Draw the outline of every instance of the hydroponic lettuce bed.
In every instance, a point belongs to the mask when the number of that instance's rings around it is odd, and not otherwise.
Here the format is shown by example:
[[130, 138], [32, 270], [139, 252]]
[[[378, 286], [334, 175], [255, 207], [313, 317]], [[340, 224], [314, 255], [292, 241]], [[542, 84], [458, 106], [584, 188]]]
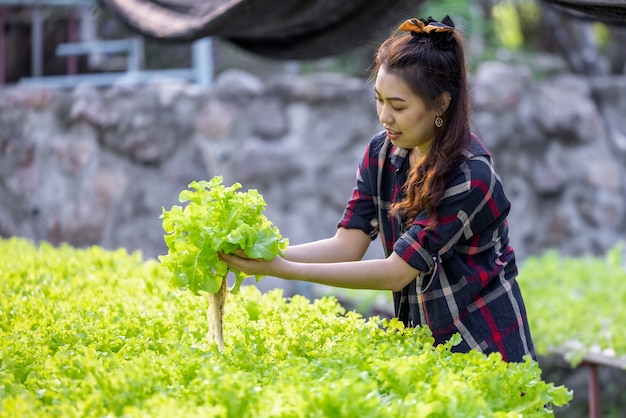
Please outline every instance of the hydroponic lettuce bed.
[[572, 366], [578, 366], [585, 357], [596, 363], [626, 369], [626, 310], [624, 306], [626, 299], [626, 266], [624, 260], [624, 243], [619, 243], [603, 256], [596, 256], [588, 254], [575, 257], [562, 256], [557, 250], [547, 251], [540, 256], [529, 258], [520, 269], [519, 281], [527, 308], [530, 325], [537, 352], [544, 355], [555, 353], [563, 354]]
[[397, 322], [383, 323], [376, 318], [366, 319], [353, 312], [345, 312], [333, 297], [311, 301], [297, 296], [286, 300], [277, 289], [262, 296], [254, 286], [244, 286], [240, 294], [230, 295], [224, 319], [225, 349], [221, 352], [207, 340], [207, 298], [170, 287], [170, 273], [155, 261], [143, 262], [139, 254], [129, 254], [123, 250], [107, 251], [97, 247], [78, 249], [67, 246], [35, 245], [17, 238], [0, 241], [0, 417], [311, 417], [537, 417], [553, 415], [546, 405], [565, 405], [572, 396], [566, 388], [542, 381], [537, 363], [530, 361], [519, 364], [505, 364], [498, 355], [451, 354], [450, 344], [434, 347], [426, 329], [403, 329]]

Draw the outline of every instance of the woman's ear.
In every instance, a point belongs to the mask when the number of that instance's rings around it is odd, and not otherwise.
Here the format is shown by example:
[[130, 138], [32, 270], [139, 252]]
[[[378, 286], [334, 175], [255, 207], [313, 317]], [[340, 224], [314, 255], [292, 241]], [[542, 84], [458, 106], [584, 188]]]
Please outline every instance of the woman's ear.
[[440, 115], [445, 113], [445, 112], [448, 108], [451, 100], [451, 96], [449, 92], [445, 91], [441, 95], [438, 100], [438, 105], [437, 110]]

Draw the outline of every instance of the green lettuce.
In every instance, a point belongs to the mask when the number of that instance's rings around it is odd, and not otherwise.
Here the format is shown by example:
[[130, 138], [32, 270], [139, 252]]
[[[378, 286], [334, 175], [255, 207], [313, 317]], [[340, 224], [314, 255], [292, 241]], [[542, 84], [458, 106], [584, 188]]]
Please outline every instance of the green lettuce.
[[[163, 228], [166, 233], [164, 237], [169, 253], [158, 257], [162, 265], [168, 268], [173, 273], [173, 284], [178, 287], [186, 288], [197, 294], [201, 291], [212, 293], [218, 292], [229, 270], [227, 265], [217, 257], [220, 252], [232, 254], [241, 249], [250, 258], [270, 260], [279, 255], [282, 256], [288, 245], [288, 240], [282, 237], [277, 227], [272, 224], [263, 213], [266, 204], [261, 194], [255, 188], [244, 192], [237, 191], [243, 187], [238, 182], [229, 187], [222, 186], [222, 176], [215, 176], [209, 181], [193, 181], [188, 186], [191, 190], [183, 190], [179, 196], [179, 202], [186, 203], [185, 207], [175, 205], [168, 211], [163, 208], [161, 217]], [[246, 275], [239, 271], [233, 270], [236, 282], [230, 292], [236, 293]]]

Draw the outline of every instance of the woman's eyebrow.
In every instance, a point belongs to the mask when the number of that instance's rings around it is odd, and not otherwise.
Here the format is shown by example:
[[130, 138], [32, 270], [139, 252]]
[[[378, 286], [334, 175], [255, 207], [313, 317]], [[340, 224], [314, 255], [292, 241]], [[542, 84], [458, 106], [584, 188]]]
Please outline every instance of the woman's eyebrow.
[[[406, 102], [406, 100], [402, 98], [398, 97], [388, 97], [390, 98], [385, 98], [389, 101], [397, 101]], [[375, 93], [379, 96], [382, 97], [382, 96], [375, 87], [374, 89]]]

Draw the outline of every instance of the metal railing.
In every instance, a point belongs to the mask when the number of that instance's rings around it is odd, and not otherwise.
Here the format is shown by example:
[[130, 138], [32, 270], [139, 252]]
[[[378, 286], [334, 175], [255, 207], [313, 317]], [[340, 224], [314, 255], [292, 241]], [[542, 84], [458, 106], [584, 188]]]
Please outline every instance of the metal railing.
[[[599, 371], [599, 367], [608, 367], [626, 370], [626, 357], [620, 357], [606, 354], [599, 352], [588, 351], [583, 354], [579, 367], [586, 367], [588, 370], [588, 380], [589, 418], [600, 418], [601, 414], [600, 402]], [[569, 357], [576, 354], [580, 347], [570, 347], [566, 345], [562, 347], [552, 349], [551, 352], [562, 357], [567, 361]]]
[[[68, 30], [68, 42], [59, 44], [55, 51], [57, 56], [64, 56], [68, 58], [67, 75], [44, 76], [43, 55], [43, 28], [44, 22], [43, 7], [65, 7], [74, 10], [97, 8], [97, 0], [0, 0], [0, 86], [5, 82], [5, 66], [4, 17], [9, 6], [26, 6], [31, 8], [31, 77], [23, 77], [18, 80], [19, 85], [50, 87], [71, 87], [79, 83], [87, 82], [97, 86], [104, 86], [112, 84], [119, 80], [131, 83], [144, 83], [155, 77], [170, 77], [183, 79], [206, 88], [212, 84], [214, 73], [212, 55], [212, 43], [210, 37], [199, 39], [192, 43], [192, 61], [189, 68], [144, 70], [144, 52], [143, 37], [137, 36], [126, 39], [99, 39], [77, 40], [73, 19], [76, 19], [71, 12]], [[105, 54], [120, 54], [127, 54], [127, 71], [104, 72], [77, 74], [76, 56], [83, 55], [95, 56]]]

